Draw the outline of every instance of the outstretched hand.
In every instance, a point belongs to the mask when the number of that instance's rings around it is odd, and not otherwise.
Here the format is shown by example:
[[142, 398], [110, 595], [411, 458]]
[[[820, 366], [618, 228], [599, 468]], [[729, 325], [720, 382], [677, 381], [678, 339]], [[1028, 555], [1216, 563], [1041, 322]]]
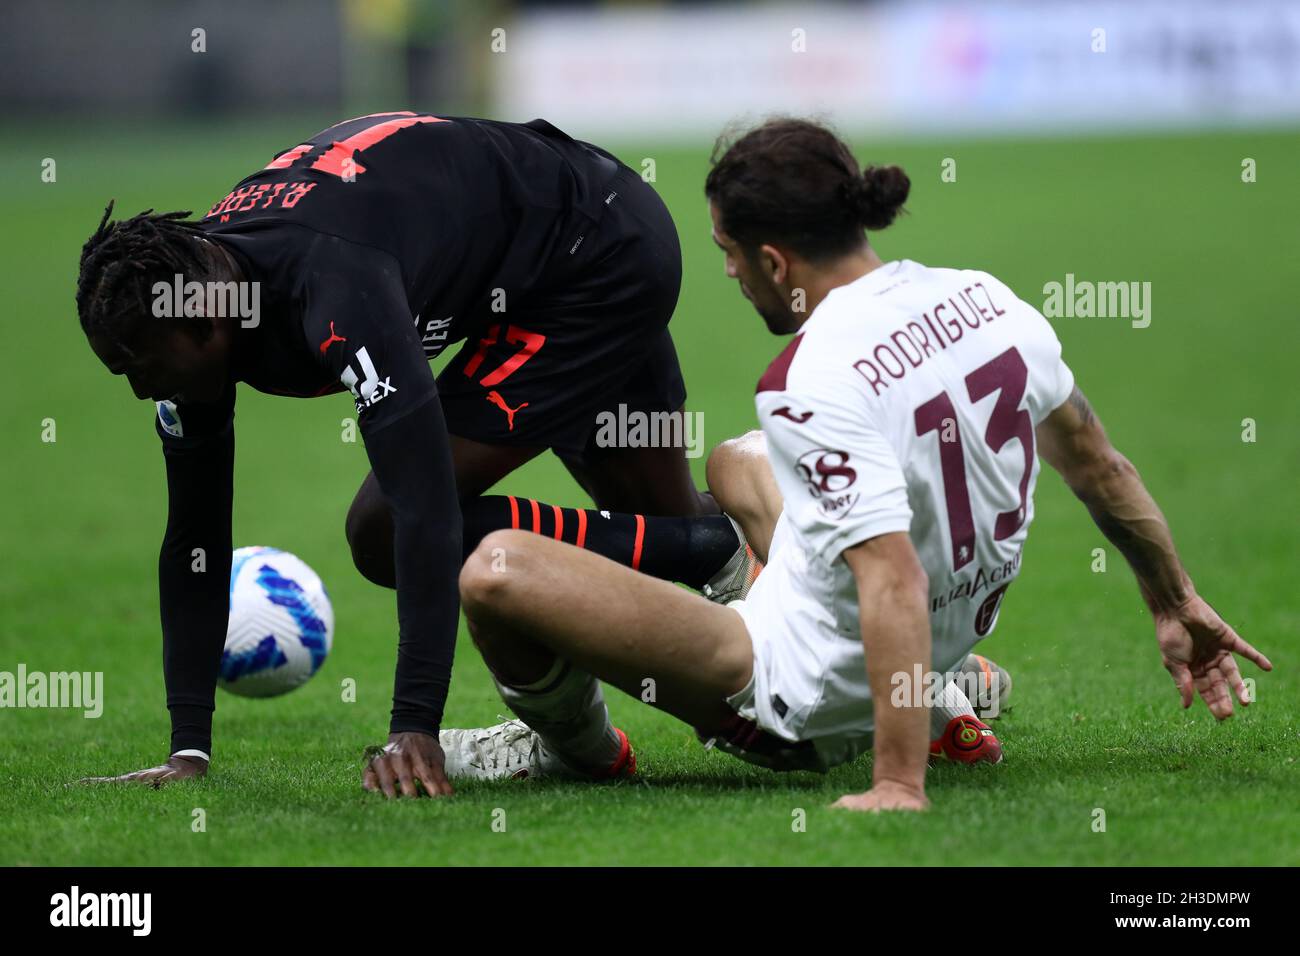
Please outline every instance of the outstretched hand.
[[1233, 716], [1233, 692], [1244, 707], [1250, 703], [1250, 695], [1238, 669], [1234, 654], [1239, 654], [1265, 671], [1272, 670], [1272, 665], [1268, 658], [1242, 639], [1199, 595], [1194, 594], [1177, 609], [1156, 614], [1156, 633], [1163, 663], [1177, 686], [1184, 708], [1190, 707], [1197, 691], [1215, 717], [1221, 720]]
[[114, 776], [94, 777], [82, 778], [79, 782], [83, 784], [122, 783], [138, 783], [145, 784], [157, 789], [173, 781], [206, 776], [208, 768], [208, 761], [196, 756], [172, 756], [162, 765]]
[[419, 797], [418, 782], [429, 796], [445, 796], [454, 794], [454, 789], [445, 776], [444, 767], [445, 756], [436, 736], [415, 732], [391, 733], [387, 745], [370, 753], [363, 772], [363, 788], [370, 791], [381, 790], [388, 799], [403, 796], [414, 798]]

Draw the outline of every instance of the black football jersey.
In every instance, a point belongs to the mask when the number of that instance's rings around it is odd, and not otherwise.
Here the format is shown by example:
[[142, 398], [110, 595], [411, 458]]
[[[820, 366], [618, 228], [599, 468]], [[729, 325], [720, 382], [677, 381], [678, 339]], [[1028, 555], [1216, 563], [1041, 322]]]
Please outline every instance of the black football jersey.
[[[602, 215], [604, 188], [621, 170], [614, 158], [539, 121], [517, 124], [409, 113], [383, 113], [343, 122], [286, 149], [215, 204], [200, 223], [208, 238], [229, 250], [257, 291], [240, 299], [257, 307], [235, 324], [233, 379], [219, 403], [160, 402], [156, 421], [168, 472], [169, 518], [159, 563], [165, 674], [175, 750], [210, 751], [216, 678], [226, 627], [233, 485], [235, 381], [244, 381], [260, 391], [306, 397], [347, 389], [353, 393], [370, 463], [394, 514], [399, 638], [391, 731], [437, 733], [448, 686], [457, 629], [460, 516], [446, 426], [428, 361], [448, 345], [478, 331], [497, 301], [526, 306], [530, 296], [564, 285], [582, 234]], [[208, 554], [208, 573], [193, 573], [194, 554]]]
[[345, 121], [288, 148], [214, 204], [201, 221], [206, 234], [232, 251], [258, 286], [259, 317], [256, 325], [241, 322], [236, 345], [235, 376], [261, 391], [307, 397], [350, 388], [356, 398], [362, 430], [392, 419], [434, 394], [433, 378], [419, 368], [448, 346], [481, 329], [505, 303], [512, 308], [563, 281], [570, 254], [603, 210], [604, 189], [620, 167], [606, 152], [574, 140], [541, 119], [524, 124], [410, 113], [383, 113]]

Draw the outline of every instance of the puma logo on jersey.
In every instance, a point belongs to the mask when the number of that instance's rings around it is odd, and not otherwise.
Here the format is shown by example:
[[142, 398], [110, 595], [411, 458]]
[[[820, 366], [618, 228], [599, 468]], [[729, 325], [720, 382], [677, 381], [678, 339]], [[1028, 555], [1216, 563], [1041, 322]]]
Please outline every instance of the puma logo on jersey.
[[771, 414], [773, 417], [778, 416], [784, 417], [798, 424], [802, 424], [808, 421], [815, 414], [811, 411], [806, 411], [797, 416], [793, 412], [789, 405], [774, 409]]
[[510, 408], [498, 391], [492, 390], [487, 394], [486, 399], [506, 413], [508, 422], [508, 430], [512, 431], [514, 427], [514, 416], [516, 413], [529, 405], [529, 403], [525, 402], [514, 408]]
[[351, 391], [355, 398], [358, 412], [377, 403], [396, 391], [396, 387], [391, 385], [391, 376], [380, 378], [366, 347], [362, 347], [357, 350], [355, 357], [361, 368], [362, 376], [359, 376], [350, 363], [340, 376], [341, 383]]
[[330, 321], [330, 336], [320, 344], [319, 348], [322, 355], [324, 355], [331, 344], [335, 342], [347, 342], [346, 337], [339, 336], [335, 333], [334, 322]]

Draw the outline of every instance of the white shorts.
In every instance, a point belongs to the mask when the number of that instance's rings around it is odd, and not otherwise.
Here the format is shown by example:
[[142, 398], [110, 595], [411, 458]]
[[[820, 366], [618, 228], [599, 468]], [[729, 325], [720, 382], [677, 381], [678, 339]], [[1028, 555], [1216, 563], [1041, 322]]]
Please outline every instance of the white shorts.
[[743, 619], [754, 650], [753, 676], [746, 687], [726, 701], [738, 717], [725, 736], [713, 738], [715, 745], [743, 759], [776, 769], [805, 769], [823, 771], [851, 760], [872, 746], [872, 706], [858, 628], [846, 635], [837, 627], [834, 615], [802, 591], [790, 562], [798, 549], [791, 542], [790, 527], [783, 514], [774, 531], [767, 564], [745, 600], [729, 604]]
[[[700, 734], [701, 741], [748, 762], [777, 771], [807, 770], [823, 773], [834, 767], [852, 760], [872, 747], [872, 733], [825, 735], [801, 741], [793, 741], [781, 736], [770, 726], [764, 726], [754, 702], [760, 695], [768, 693], [768, 683], [759, 660], [756, 641], [753, 675], [745, 688], [725, 700], [737, 716], [727, 727], [722, 735], [710, 737]], [[744, 602], [734, 602], [730, 606], [744, 616], [737, 605]]]

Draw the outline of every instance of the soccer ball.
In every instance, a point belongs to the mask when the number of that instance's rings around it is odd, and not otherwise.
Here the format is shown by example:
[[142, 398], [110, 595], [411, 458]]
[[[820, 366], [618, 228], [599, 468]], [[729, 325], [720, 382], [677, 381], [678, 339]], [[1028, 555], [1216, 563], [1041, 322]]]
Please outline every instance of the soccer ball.
[[221, 662], [219, 685], [232, 693], [248, 697], [267, 697], [285, 694], [306, 682], [320, 667], [331, 648], [334, 623], [332, 605], [320, 578], [307, 564], [289, 552], [267, 547], [245, 547], [234, 550], [230, 581], [230, 602], [228, 630]]

